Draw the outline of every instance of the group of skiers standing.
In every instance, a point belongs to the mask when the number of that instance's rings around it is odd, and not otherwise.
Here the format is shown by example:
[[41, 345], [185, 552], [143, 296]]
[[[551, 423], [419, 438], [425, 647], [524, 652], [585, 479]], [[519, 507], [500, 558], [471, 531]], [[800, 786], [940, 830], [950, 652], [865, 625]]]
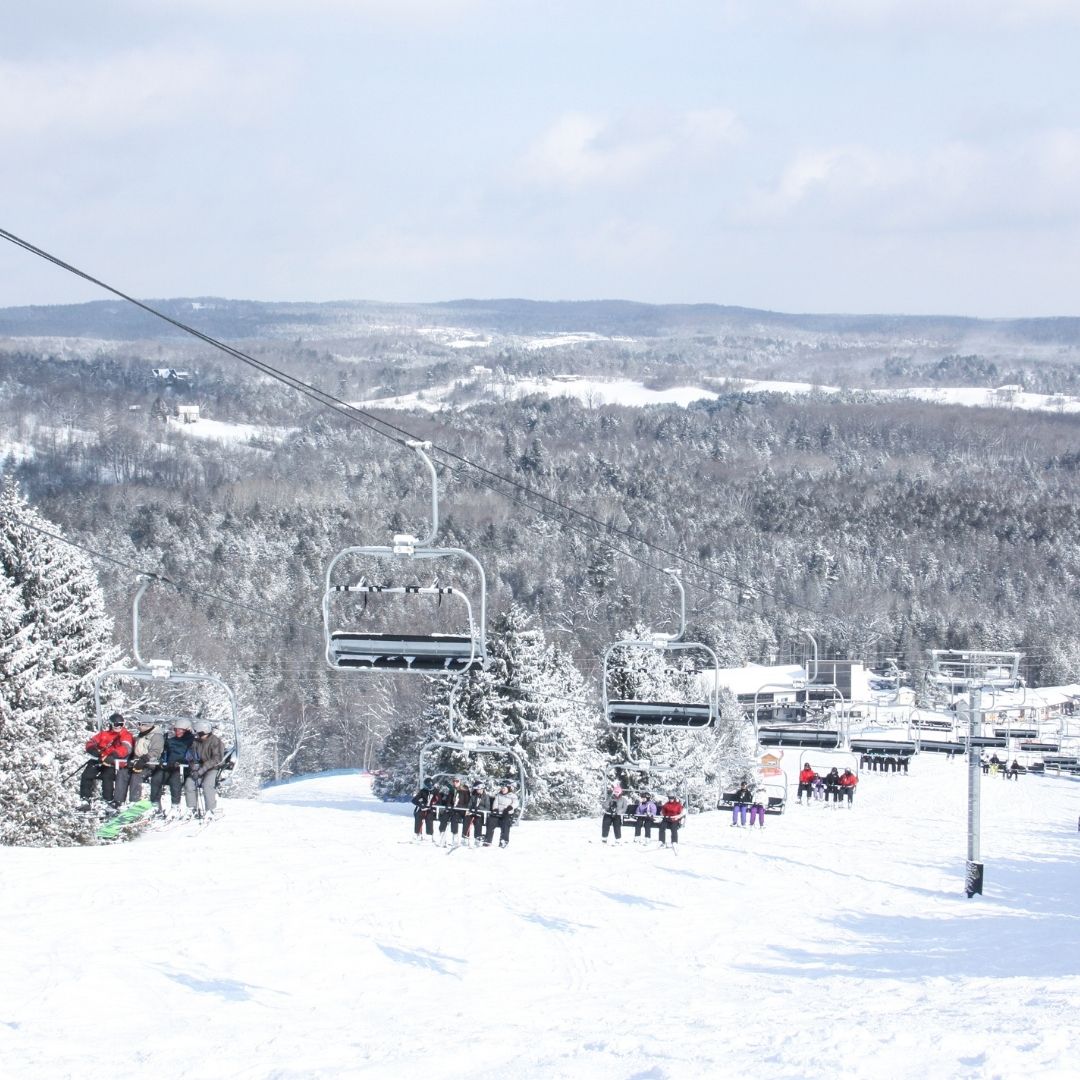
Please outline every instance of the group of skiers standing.
[[[496, 832], [500, 833], [498, 847], [505, 848], [509, 842], [510, 829], [519, 812], [518, 802], [512, 781], [502, 781], [493, 795], [489, 795], [484, 780], [476, 780], [471, 784], [464, 779], [454, 778], [446, 785], [437, 784], [432, 778], [424, 778], [422, 786], [411, 799], [414, 809], [414, 842], [422, 842], [425, 836], [440, 846], [447, 846], [446, 832], [449, 827], [451, 846], [491, 846]], [[437, 840], [433, 832], [436, 821], [439, 827]]]
[[850, 810], [858, 781], [858, 777], [849, 768], [845, 768], [842, 773], [834, 766], [823, 778], [807, 762], [800, 771], [797, 792], [797, 801], [801, 804], [805, 794], [807, 806], [813, 801], [828, 802], [831, 795], [834, 807], [840, 803], [845, 796]]
[[193, 725], [187, 718], [175, 718], [166, 732], [161, 721], [145, 716], [137, 718], [129, 731], [122, 714], [112, 713], [104, 728], [87, 741], [85, 748], [91, 758], [82, 769], [79, 791], [83, 810], [92, 810], [95, 785], [100, 781], [100, 792], [106, 811], [119, 811], [128, 800], [133, 803], [141, 800], [143, 782], [149, 778], [150, 800], [156, 815], [165, 816], [161, 803], [164, 788], [168, 786], [173, 813], [180, 813], [182, 790], [189, 814], [198, 814], [198, 793], [202, 792], [206, 816], [212, 816], [216, 808], [216, 786], [225, 757], [225, 746], [208, 721], [200, 720]]
[[[671, 848], [677, 848], [679, 830], [685, 819], [686, 810], [675, 794], [668, 794], [665, 801], [658, 806], [648, 792], [641, 792], [632, 812], [634, 823], [634, 843], [650, 844], [653, 823], [659, 826], [659, 839], [661, 847], [667, 847], [669, 834]], [[614, 843], [621, 843], [621, 834], [624, 817], [630, 813], [631, 801], [618, 781], [611, 785], [605, 805], [602, 821], [602, 842], [608, 844], [609, 833], [614, 833]]]

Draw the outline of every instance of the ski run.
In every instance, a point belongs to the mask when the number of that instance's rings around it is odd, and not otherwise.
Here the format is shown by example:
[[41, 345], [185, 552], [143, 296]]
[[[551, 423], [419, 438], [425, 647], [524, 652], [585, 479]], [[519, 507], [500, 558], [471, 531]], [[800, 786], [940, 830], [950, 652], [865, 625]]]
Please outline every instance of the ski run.
[[600, 845], [600, 820], [526, 821], [513, 828], [508, 848], [454, 849], [413, 843], [411, 806], [377, 802], [363, 774], [325, 774], [266, 789], [258, 801], [229, 800], [213, 824], [148, 832], [129, 843], [68, 849], [0, 848], [5, 979], [0, 980], [0, 1075], [16, 1078], [329, 1078], [346, 1077], [593, 1078], [672, 1080], [701, 1077], [1072, 1077], [1080, 1054], [1080, 891], [1078, 885], [1080, 782], [1066, 777], [983, 778], [982, 833], [986, 894], [964, 898], [966, 770], [962, 761], [921, 755], [907, 775], [864, 772], [853, 807], [790, 803], [761, 830], [731, 827], [728, 813], [690, 816], [676, 858], [656, 845]]

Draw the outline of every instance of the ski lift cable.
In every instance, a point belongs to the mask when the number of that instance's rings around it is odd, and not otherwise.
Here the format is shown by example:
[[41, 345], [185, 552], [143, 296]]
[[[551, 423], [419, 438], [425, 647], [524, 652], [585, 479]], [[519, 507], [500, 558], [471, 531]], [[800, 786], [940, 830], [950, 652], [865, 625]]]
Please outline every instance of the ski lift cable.
[[281, 623], [303, 629], [321, 632], [321, 626], [300, 622], [279, 612], [273, 612], [196, 588], [162, 574], [144, 569], [91, 548], [61, 535], [27, 522], [21, 523], [31, 530], [82, 551], [94, 558], [173, 587], [177, 591], [217, 602], [277, 620]]
[[[377, 434], [403, 445], [418, 438], [413, 433], [341, 399], [184, 323], [114, 287], [1, 227], [0, 237], [76, 276], [97, 286], [159, 319], [277, 380], [333, 411]], [[565, 513], [582, 519], [606, 532], [615, 534], [733, 586], [768, 596], [787, 607], [826, 618], [827, 613], [794, 600], [785, 600], [759, 584], [751, 585], [707, 566], [689, 557], [646, 540], [630, 532], [607, 524], [587, 513], [485, 467], [447, 448], [433, 445], [433, 450], [461, 463], [461, 468], [470, 468], [554, 507]], [[515, 501], [505, 490], [482, 480], [476, 482], [505, 498]], [[589, 538], [617, 552], [621, 550], [603, 542], [603, 537], [589, 533]], [[713, 594], [725, 602], [738, 605], [738, 601], [720, 594]], [[553, 517], [537, 507], [522, 503], [535, 513]], [[652, 565], [625, 552], [620, 552], [648, 566]], [[569, 527], [564, 520], [558, 519], [564, 526]]]

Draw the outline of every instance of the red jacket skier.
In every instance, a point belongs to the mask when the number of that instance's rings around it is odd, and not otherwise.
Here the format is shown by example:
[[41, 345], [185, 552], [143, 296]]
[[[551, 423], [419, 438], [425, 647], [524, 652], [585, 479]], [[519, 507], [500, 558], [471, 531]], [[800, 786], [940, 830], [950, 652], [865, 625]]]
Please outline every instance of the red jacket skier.
[[124, 719], [120, 714], [115, 713], [110, 716], [104, 729], [90, 738], [85, 745], [86, 752], [94, 756], [83, 769], [80, 780], [80, 796], [88, 810], [95, 783], [100, 777], [102, 800], [113, 805], [117, 762], [126, 762], [134, 745], [133, 735], [124, 727]]
[[685, 808], [675, 794], [670, 794], [660, 808], [661, 820], [659, 831], [659, 838], [662, 846], [666, 846], [666, 832], [671, 831], [671, 847], [676, 849], [678, 842], [678, 832], [685, 816]]
[[858, 782], [858, 778], [850, 769], [846, 769], [840, 779], [840, 789], [842, 794], [846, 796], [849, 809], [851, 806], [855, 789]]

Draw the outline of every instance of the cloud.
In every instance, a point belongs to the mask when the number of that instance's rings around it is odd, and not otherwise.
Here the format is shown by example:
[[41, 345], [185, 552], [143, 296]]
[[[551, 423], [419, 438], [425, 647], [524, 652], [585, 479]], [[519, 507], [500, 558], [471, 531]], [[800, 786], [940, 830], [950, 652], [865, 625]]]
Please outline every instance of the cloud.
[[[212, 110], [215, 120], [246, 121], [263, 106], [273, 87], [268, 77], [234, 69], [222, 57], [209, 49], [136, 49], [99, 61], [0, 62], [0, 134], [34, 136], [68, 131], [91, 136], [112, 134], [169, 122], [203, 110]], [[283, 76], [279, 67], [275, 72], [275, 82], [279, 84]]]
[[806, 150], [792, 158], [774, 183], [754, 191], [741, 214], [743, 221], [761, 224], [801, 224], [816, 227], [871, 227], [885, 230], [1025, 227], [1080, 222], [1080, 130], [1054, 129], [1030, 134], [1022, 140], [980, 143], [957, 141], [931, 147], [920, 153], [889, 152], [859, 144]]
[[663, 165], [708, 157], [738, 138], [739, 128], [734, 113], [725, 109], [705, 109], [673, 114], [633, 114], [614, 119], [587, 113], [569, 113], [561, 117], [536, 139], [523, 156], [520, 165], [521, 173], [532, 183], [571, 188], [597, 184], [620, 184], [632, 181]]

